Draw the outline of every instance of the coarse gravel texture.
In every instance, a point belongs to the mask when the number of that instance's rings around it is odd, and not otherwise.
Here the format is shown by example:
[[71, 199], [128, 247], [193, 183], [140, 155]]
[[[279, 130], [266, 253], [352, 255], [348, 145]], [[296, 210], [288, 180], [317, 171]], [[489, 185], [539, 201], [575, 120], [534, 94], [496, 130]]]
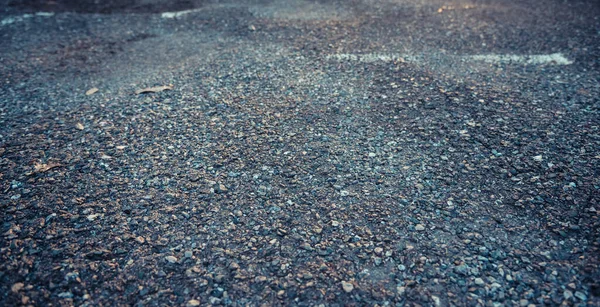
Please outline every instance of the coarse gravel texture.
[[[0, 219], [0, 305], [69, 306], [202, 306], [209, 305], [386, 306], [600, 306], [600, 7], [595, 1], [515, 0], [197, 1], [34, 1], [0, 0]], [[503, 63], [468, 60], [477, 54], [532, 55], [562, 53], [572, 65]], [[373, 61], [336, 60], [335, 54], [389, 55]], [[137, 89], [172, 84], [173, 90], [135, 95]], [[161, 13], [192, 10], [168, 19]]]

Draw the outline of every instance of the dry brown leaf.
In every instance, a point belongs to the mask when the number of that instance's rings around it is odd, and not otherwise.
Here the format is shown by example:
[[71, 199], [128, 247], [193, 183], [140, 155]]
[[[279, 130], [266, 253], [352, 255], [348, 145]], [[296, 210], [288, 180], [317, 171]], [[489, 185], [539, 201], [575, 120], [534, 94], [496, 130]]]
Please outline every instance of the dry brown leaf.
[[150, 93], [155, 93], [173, 89], [173, 86], [171, 85], [167, 85], [169, 86], [160, 86], [147, 88], [136, 90], [135, 94]]
[[11, 289], [13, 293], [18, 293], [24, 286], [24, 284], [22, 283], [14, 283], [16, 284], [12, 285]]
[[84, 130], [84, 128], [83, 124], [79, 123], [77, 123], [76, 126], [77, 129], [80, 130]]
[[35, 172], [45, 172], [51, 169], [61, 166], [60, 164], [56, 163], [51, 163], [47, 164], [37, 164], [33, 167], [35, 167]]
[[36, 163], [34, 166], [34, 170], [31, 172], [27, 173], [27, 175], [32, 175], [36, 173], [42, 173], [57, 167], [63, 166], [61, 164], [57, 163], [47, 163], [49, 164]]
[[92, 95], [97, 92], [99, 91], [99, 89], [95, 87], [93, 88], [92, 88], [85, 92], [87, 93], [85, 93], [87, 96]]

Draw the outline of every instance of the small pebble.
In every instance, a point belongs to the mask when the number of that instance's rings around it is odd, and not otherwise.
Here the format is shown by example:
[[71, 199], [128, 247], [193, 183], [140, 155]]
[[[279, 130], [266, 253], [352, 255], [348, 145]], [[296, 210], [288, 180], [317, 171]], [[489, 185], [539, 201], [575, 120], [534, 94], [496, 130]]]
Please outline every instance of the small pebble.
[[16, 283], [11, 287], [11, 291], [14, 293], [18, 293], [24, 286], [24, 284], [22, 283]]
[[88, 215], [87, 218], [88, 221], [93, 221], [100, 215], [96, 214], [90, 214], [92, 215]]
[[397, 292], [399, 296], [400, 296], [404, 295], [405, 291], [406, 288], [402, 286], [398, 286], [397, 288]]
[[574, 296], [578, 298], [579, 300], [583, 301], [587, 301], [587, 297], [583, 292], [577, 291], [574, 294]]
[[563, 294], [563, 298], [564, 296], [565, 300], [567, 300], [571, 299], [573, 296], [573, 292], [569, 290], [564, 290]]
[[474, 283], [480, 286], [486, 285], [485, 284], [485, 283], [482, 278], [475, 278]]
[[348, 293], [352, 292], [354, 288], [353, 284], [345, 281], [343, 281], [341, 282], [343, 290], [347, 293]]
[[165, 259], [170, 263], [177, 263], [178, 259], [176, 257], [172, 256], [166, 256]]

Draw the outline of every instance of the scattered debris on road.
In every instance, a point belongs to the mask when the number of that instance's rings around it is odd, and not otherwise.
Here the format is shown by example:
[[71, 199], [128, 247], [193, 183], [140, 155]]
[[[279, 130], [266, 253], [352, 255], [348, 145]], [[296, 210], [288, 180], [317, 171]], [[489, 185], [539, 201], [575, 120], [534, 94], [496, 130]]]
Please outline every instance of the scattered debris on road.
[[136, 90], [135, 93], [137, 95], [145, 93], [156, 93], [173, 89], [173, 85], [170, 85], [166, 86], [160, 86], [145, 88]]

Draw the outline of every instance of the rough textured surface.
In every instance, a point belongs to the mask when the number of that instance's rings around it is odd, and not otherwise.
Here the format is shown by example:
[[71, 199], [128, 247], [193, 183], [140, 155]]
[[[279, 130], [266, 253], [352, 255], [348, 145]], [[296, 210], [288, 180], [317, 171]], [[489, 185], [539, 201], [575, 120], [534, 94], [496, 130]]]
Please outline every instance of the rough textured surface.
[[[484, 306], [600, 305], [600, 221], [600, 101], [600, 9], [595, 1], [410, 1], [406, 0], [300, 1], [32, 1], [0, 0], [0, 61], [0, 305], [167, 305], [171, 306], [226, 305], [447, 305]], [[572, 64], [469, 60], [486, 55], [541, 55], [562, 54]], [[135, 95], [136, 90], [169, 85], [173, 90]], [[162, 12], [190, 10], [164, 19]]]

